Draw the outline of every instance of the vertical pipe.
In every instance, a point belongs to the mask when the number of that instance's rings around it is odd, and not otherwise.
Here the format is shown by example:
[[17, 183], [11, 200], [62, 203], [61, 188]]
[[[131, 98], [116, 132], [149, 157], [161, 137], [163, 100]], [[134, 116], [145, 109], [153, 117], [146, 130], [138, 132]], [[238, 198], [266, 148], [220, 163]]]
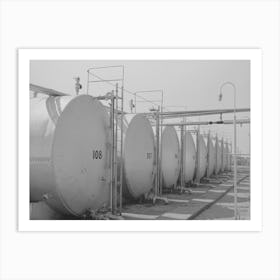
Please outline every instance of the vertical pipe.
[[110, 160], [110, 208], [112, 213], [114, 212], [113, 199], [113, 193], [114, 175], [114, 135], [114, 93], [112, 90], [111, 95], [111, 115], [110, 119], [111, 137], [111, 141]]
[[236, 151], [237, 141], [236, 132], [236, 90], [234, 86], [234, 199], [235, 219], [238, 219], [238, 214], [237, 197], [237, 166]]
[[[161, 165], [162, 157], [162, 137], [163, 123], [163, 119], [161, 115], [160, 118], [160, 143], [159, 141], [160, 145], [160, 158], [159, 156], [160, 160], [159, 167], [160, 171], [159, 172], [160, 176], [159, 183], [159, 189], [160, 195], [162, 195], [162, 191], [163, 177]], [[161, 114], [163, 111], [163, 91], [161, 91], [162, 95], [161, 102]]]
[[87, 96], [89, 93], [89, 70], [87, 70]]
[[230, 149], [230, 158], [229, 156], [230, 163], [230, 167], [229, 168], [231, 172], [232, 170], [232, 140], [229, 145]]
[[249, 161], [250, 169], [248, 170], [251, 170], [251, 130], [250, 121], [249, 124]]
[[181, 162], [180, 183], [181, 188], [183, 188], [184, 184], [184, 179], [185, 181], [184, 174], [184, 168], [185, 170], [184, 163], [185, 165], [184, 158], [185, 145], [184, 136], [184, 126], [182, 125], [180, 126], [181, 130], [181, 157], [180, 155]]
[[215, 175], [216, 175], [218, 174], [217, 169], [218, 171], [218, 137], [216, 132], [215, 143]]
[[115, 147], [114, 152], [114, 204], [115, 212], [117, 209], [118, 189], [118, 179], [117, 164], [118, 158], [117, 154], [118, 150], [118, 83], [116, 83], [115, 96], [115, 115], [114, 113], [115, 121], [115, 137], [114, 142], [115, 140], [114, 149]]
[[208, 132], [207, 148], [207, 177], [210, 177], [210, 139], [211, 141], [210, 136], [210, 129]]
[[121, 96], [121, 149], [120, 154], [121, 154], [120, 171], [120, 192], [119, 203], [119, 207], [120, 215], [122, 212], [122, 193], [123, 187], [122, 189], [123, 181], [123, 114], [124, 116], [123, 109], [123, 87], [123, 83], [122, 81]]
[[221, 149], [222, 153], [221, 158], [221, 171], [224, 172], [224, 139], [222, 136], [221, 145]]
[[156, 172], [155, 189], [155, 196], [158, 196], [159, 186], [159, 107], [158, 110], [156, 113]]
[[199, 139], [200, 133], [200, 128], [198, 125], [197, 134], [197, 153], [196, 168], [196, 183], [199, 183], [200, 181], [200, 143]]
[[230, 143], [228, 139], [227, 144], [227, 148], [228, 152], [227, 159], [227, 170], [229, 173], [230, 169]]

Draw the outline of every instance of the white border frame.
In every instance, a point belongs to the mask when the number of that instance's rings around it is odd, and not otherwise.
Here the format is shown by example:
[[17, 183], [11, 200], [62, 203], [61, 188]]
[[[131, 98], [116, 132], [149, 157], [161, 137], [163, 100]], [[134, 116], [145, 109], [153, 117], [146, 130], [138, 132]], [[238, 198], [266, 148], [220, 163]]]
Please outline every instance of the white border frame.
[[[19, 106], [18, 115], [18, 215], [18, 230], [21, 231], [261, 231], [262, 227], [262, 111], [262, 53], [260, 49], [182, 49], [177, 49], [18, 49], [18, 102]], [[251, 143], [251, 187], [251, 220], [187, 220], [173, 221], [162, 220], [152, 221], [142, 220], [138, 221], [118, 220], [103, 221], [97, 220], [55, 220], [47, 221], [29, 220], [29, 97], [29, 86], [30, 60], [133, 60], [139, 60], [250, 60], [251, 69], [250, 73], [251, 77], [251, 139], [255, 139]]]

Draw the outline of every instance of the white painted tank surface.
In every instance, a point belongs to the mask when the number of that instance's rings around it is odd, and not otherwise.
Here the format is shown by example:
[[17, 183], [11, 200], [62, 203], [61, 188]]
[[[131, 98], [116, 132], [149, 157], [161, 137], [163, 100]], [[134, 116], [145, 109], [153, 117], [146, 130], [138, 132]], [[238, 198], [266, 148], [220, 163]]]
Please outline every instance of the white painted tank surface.
[[218, 174], [221, 170], [222, 156], [221, 145], [219, 144], [219, 140], [216, 140], [215, 147], [217, 155], [216, 154], [217, 158], [215, 169], [215, 174]]
[[165, 187], [169, 188], [176, 184], [179, 175], [180, 169], [180, 148], [177, 133], [174, 127], [170, 126], [166, 126], [162, 134], [162, 153], [161, 166], [163, 181]]
[[127, 187], [129, 192], [132, 197], [137, 198], [147, 193], [152, 189], [154, 180], [155, 170], [155, 142], [153, 130], [151, 125], [149, 121], [145, 116], [141, 115], [135, 115], [129, 124], [127, 129], [125, 138], [124, 143], [124, 167], [126, 182]]
[[30, 99], [30, 202], [37, 202], [44, 198], [49, 206], [63, 214], [80, 216], [89, 208], [94, 209], [107, 205], [109, 201], [108, 164], [109, 118], [105, 108], [99, 101], [88, 95], [81, 95], [76, 97], [66, 96], [57, 97], [45, 95]]
[[204, 139], [205, 138], [201, 135], [200, 134], [198, 139], [199, 143], [199, 160], [200, 158], [199, 162], [199, 166], [196, 173], [196, 178], [199, 180], [205, 176], [206, 175], [207, 161], [207, 148]]
[[214, 172], [215, 167], [216, 163], [215, 161], [216, 159], [215, 154], [215, 150], [212, 138], [207, 137], [207, 151], [209, 152], [208, 156], [207, 171], [207, 177], [211, 176]]
[[185, 135], [185, 143], [184, 162], [184, 173], [185, 181], [186, 183], [193, 180], [195, 171], [196, 159], [196, 150], [194, 141], [192, 136], [190, 132], [186, 132]]

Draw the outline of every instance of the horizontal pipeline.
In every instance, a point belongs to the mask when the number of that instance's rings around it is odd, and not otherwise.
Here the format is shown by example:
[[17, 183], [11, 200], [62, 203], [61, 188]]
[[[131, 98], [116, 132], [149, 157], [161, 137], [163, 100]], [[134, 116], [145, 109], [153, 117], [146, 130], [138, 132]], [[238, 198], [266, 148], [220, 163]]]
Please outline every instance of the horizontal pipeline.
[[160, 112], [156, 112], [142, 113], [140, 114], [149, 115], [154, 115], [157, 113], [163, 118], [174, 118], [186, 116], [187, 117], [194, 116], [213, 115], [219, 115], [231, 113], [237, 112], [236, 113], [246, 112], [250, 112], [250, 108], [240, 108], [235, 110], [233, 109], [220, 109], [206, 110], [186, 111], [180, 111]]
[[37, 93], [41, 93], [52, 96], [68, 96], [70, 95], [62, 92], [61, 92], [48, 88], [43, 87], [36, 85], [30, 83], [30, 91], [32, 91], [36, 94]]
[[[186, 126], [203, 125], [223, 124], [232, 124], [235, 122], [232, 120], [226, 120], [222, 121], [206, 121], [188, 122], [183, 122], [171, 123], [161, 124], [159, 125], [166, 126], [182, 126], [182, 125]], [[249, 124], [250, 122], [250, 120], [248, 119], [239, 119], [241, 120], [236, 120], [236, 124]], [[154, 126], [155, 126], [155, 124], [151, 124]]]

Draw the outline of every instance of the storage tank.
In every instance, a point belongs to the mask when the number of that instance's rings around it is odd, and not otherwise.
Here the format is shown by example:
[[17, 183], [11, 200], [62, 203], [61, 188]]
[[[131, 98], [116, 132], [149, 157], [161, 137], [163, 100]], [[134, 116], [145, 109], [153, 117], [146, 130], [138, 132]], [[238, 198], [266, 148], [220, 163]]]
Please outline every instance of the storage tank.
[[193, 180], [195, 171], [196, 157], [196, 153], [195, 144], [192, 136], [190, 132], [186, 132], [185, 135], [184, 139], [185, 143], [184, 160], [184, 171], [185, 183], [186, 183]]
[[36, 202], [44, 199], [48, 205], [57, 211], [66, 215], [73, 215], [77, 216], [82, 215], [88, 208], [95, 209], [109, 204], [109, 170], [108, 166], [109, 160], [108, 146], [110, 130], [109, 129], [109, 117], [104, 106], [99, 101], [88, 95], [81, 95], [76, 97], [66, 96], [47, 96], [46, 95], [30, 99], [30, 202]]
[[141, 115], [135, 115], [129, 124], [127, 129], [125, 138], [124, 143], [124, 167], [126, 182], [126, 184], [128, 191], [133, 198], [138, 198], [142, 195], [146, 194], [152, 189], [154, 180], [155, 172], [155, 142], [153, 130], [151, 125], [149, 121], [145, 116]]
[[216, 155], [216, 159], [215, 174], [218, 174], [221, 170], [222, 155], [221, 146], [219, 142], [218, 138], [216, 138], [215, 145]]
[[209, 177], [214, 173], [215, 165], [216, 165], [215, 150], [212, 138], [210, 137], [212, 136], [208, 136], [207, 139], [207, 150], [208, 154], [207, 163], [207, 177]]
[[200, 133], [198, 136], [198, 146], [197, 150], [199, 149], [198, 153], [199, 157], [199, 165], [196, 171], [196, 178], [198, 181], [206, 175], [207, 161], [207, 148], [205, 143], [204, 138]]
[[177, 133], [174, 127], [170, 126], [166, 126], [162, 134], [162, 154], [161, 165], [162, 175], [164, 187], [169, 188], [175, 185], [178, 179], [179, 174], [180, 170], [180, 148]]

